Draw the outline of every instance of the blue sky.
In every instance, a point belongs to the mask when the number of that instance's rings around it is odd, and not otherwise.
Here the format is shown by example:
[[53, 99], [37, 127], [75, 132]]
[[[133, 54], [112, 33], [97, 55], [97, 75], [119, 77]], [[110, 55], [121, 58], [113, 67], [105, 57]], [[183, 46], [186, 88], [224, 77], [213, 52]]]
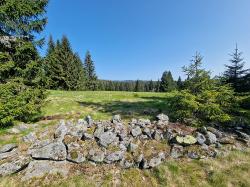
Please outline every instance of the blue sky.
[[[211, 70], [214, 75], [223, 72], [224, 68], [224, 64], [228, 63], [229, 55], [233, 50], [237, 41], [240, 50], [244, 52], [244, 56], [246, 63], [246, 67], [250, 68], [250, 0], [69, 0], [50, 0], [48, 8], [48, 24], [42, 35], [47, 38], [51, 33], [55, 40], [61, 38], [63, 34], [67, 35], [71, 43], [73, 49], [84, 59], [86, 50], [90, 50], [95, 64], [98, 77], [102, 79], [123, 80], [141, 79], [142, 80], [157, 80], [165, 70], [170, 70], [176, 80], [180, 74], [183, 76], [181, 67], [190, 63], [192, 57], [198, 50], [204, 57], [204, 67]], [[41, 51], [42, 55], [46, 49], [46, 45]]]

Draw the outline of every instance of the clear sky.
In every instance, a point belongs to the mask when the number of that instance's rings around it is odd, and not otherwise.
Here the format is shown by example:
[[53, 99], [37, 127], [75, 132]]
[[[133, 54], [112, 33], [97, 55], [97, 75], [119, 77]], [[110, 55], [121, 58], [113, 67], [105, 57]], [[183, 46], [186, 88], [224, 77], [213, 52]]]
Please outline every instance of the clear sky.
[[[102, 79], [123, 80], [141, 79], [142, 80], [157, 80], [165, 70], [170, 70], [176, 80], [182, 74], [181, 67], [190, 63], [192, 57], [198, 50], [204, 57], [204, 66], [212, 71], [214, 75], [223, 72], [224, 68], [224, 64], [228, 63], [229, 53], [233, 51], [236, 42], [243, 53], [246, 63], [246, 67], [250, 68], [250, 0], [50, 0], [48, 8], [48, 24], [42, 35], [47, 38], [51, 33], [55, 40], [61, 38], [63, 34], [67, 35], [71, 43], [73, 49], [84, 59], [86, 50], [90, 50], [94, 60], [98, 77]], [[44, 55], [45, 47], [41, 50]]]

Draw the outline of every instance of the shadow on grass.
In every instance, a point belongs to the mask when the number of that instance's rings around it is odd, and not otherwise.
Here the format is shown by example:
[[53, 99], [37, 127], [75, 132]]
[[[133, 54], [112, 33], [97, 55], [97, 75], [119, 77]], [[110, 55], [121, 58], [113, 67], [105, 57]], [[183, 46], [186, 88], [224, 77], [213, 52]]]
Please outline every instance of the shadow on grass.
[[162, 112], [167, 112], [167, 100], [166, 98], [156, 97], [139, 97], [145, 101], [135, 101], [131, 102], [123, 101], [115, 101], [102, 103], [98, 102], [93, 102], [77, 101], [80, 106], [84, 107], [88, 107], [98, 112], [111, 114], [112, 115], [119, 114], [124, 118], [129, 118], [133, 117], [137, 118], [139, 117], [146, 116], [152, 119], [154, 119], [156, 115]]

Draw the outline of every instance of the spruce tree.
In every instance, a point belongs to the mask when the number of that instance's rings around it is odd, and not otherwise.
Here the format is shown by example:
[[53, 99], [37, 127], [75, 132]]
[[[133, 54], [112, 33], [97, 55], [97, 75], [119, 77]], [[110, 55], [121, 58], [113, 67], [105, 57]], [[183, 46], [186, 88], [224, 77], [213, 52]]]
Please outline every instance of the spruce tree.
[[[243, 58], [242, 57], [242, 52], [239, 52], [237, 45], [236, 46], [235, 51], [231, 54], [229, 55], [233, 58], [230, 59], [231, 65], [225, 65], [226, 69], [227, 68], [225, 72], [224, 71], [224, 76], [226, 80], [226, 82], [232, 84], [233, 88], [237, 91], [240, 91], [241, 89], [242, 84], [241, 83], [242, 78], [246, 75], [249, 70], [250, 69], [244, 69], [244, 65], [245, 63]], [[243, 81], [244, 83], [244, 80]]]
[[86, 79], [86, 89], [91, 90], [96, 90], [97, 84], [97, 75], [96, 77], [94, 62], [93, 63], [91, 55], [89, 51], [87, 51], [85, 58], [84, 64], [84, 68]]
[[179, 90], [183, 89], [183, 83], [180, 76], [179, 77], [177, 81], [177, 86]]
[[175, 89], [175, 83], [173, 79], [172, 75], [170, 71], [165, 71], [162, 76], [160, 86], [160, 91], [162, 92], [166, 92], [171, 91]]
[[9, 125], [15, 120], [30, 120], [38, 115], [45, 96], [44, 90], [40, 88], [44, 85], [45, 76], [42, 61], [35, 46], [41, 44], [41, 40], [36, 42], [34, 35], [40, 33], [45, 27], [47, 20], [45, 16], [46, 10], [45, 11], [48, 1], [44, 0], [9, 0], [7, 1], [1, 1], [0, 6], [0, 62], [1, 60], [0, 69], [0, 126]]

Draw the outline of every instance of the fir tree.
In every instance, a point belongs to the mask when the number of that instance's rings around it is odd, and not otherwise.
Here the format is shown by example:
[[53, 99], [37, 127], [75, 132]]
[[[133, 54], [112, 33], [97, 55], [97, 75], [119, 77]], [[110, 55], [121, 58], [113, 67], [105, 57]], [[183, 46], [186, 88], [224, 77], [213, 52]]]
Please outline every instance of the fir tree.
[[179, 77], [177, 81], [177, 86], [179, 90], [183, 89], [183, 83], [180, 76]]
[[96, 90], [97, 76], [96, 77], [94, 62], [92, 60], [91, 55], [89, 51], [88, 50], [85, 57], [84, 66], [85, 73], [86, 79], [86, 88], [89, 90]]
[[227, 69], [226, 70], [224, 73], [224, 76], [226, 80], [226, 82], [232, 84], [233, 88], [237, 91], [240, 91], [242, 85], [241, 83], [241, 79], [246, 75], [249, 70], [250, 69], [244, 69], [244, 64], [246, 63], [242, 60], [244, 60], [242, 57], [242, 52], [239, 52], [237, 45], [236, 46], [235, 50], [231, 55], [232, 59], [230, 59], [231, 65], [225, 65]]

